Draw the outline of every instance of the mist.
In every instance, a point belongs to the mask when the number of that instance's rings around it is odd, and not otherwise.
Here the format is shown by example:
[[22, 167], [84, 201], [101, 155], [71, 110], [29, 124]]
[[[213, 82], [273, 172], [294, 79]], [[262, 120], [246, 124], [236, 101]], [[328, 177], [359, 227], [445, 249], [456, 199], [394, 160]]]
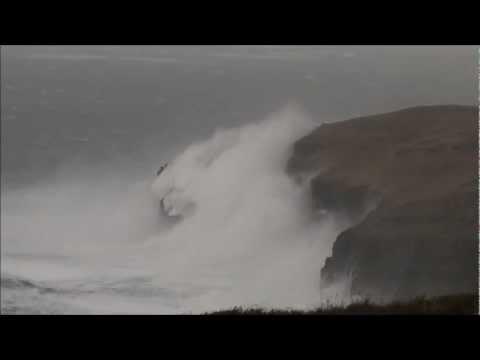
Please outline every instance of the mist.
[[[320, 292], [319, 273], [324, 260], [330, 254], [333, 241], [344, 225], [338, 219], [326, 217], [321, 221], [314, 221], [311, 211], [308, 186], [300, 186], [287, 176], [285, 169], [293, 142], [317, 126], [297, 105], [290, 104], [260, 121], [232, 129], [218, 130], [204, 141], [192, 144], [171, 161], [166, 171], [151, 184], [146, 180], [127, 183], [97, 172], [77, 178], [58, 178], [27, 189], [9, 191], [2, 200], [2, 239], [7, 239], [2, 250], [2, 272], [43, 284], [53, 280], [57, 289], [62, 288], [64, 292], [80, 292], [73, 302], [84, 311], [104, 311], [90, 295], [82, 294], [79, 288], [86, 286], [96, 287], [95, 296], [105, 296], [102, 281], [114, 282], [114, 297], [121, 297], [122, 283], [143, 279], [151, 289], [164, 288], [183, 293], [174, 297], [176, 305], [166, 309], [161, 300], [157, 309], [150, 307], [149, 311], [168, 312], [172, 311], [193, 312], [209, 311], [239, 305], [293, 307], [312, 307], [346, 294], [325, 290]], [[159, 201], [167, 195], [165, 189], [173, 189], [168, 195], [172, 203], [185, 217], [175, 224], [159, 211]], [[119, 311], [141, 311], [145, 296], [131, 295], [139, 304], [135, 310], [121, 307]], [[183, 210], [188, 202], [195, 208], [189, 212]]]
[[[2, 162], [1, 225], [2, 288], [6, 278], [16, 285], [2, 292], [2, 308], [13, 303], [27, 311], [77, 313], [196, 313], [239, 305], [308, 308], [330, 301], [349, 301], [345, 283], [326, 290], [320, 283], [320, 271], [336, 237], [349, 223], [326, 215], [320, 220], [312, 217], [308, 184], [298, 185], [284, 172], [294, 141], [323, 123], [420, 104], [453, 103], [474, 104], [475, 66], [472, 47], [393, 47], [64, 47], [2, 47]], [[173, 220], [161, 212], [161, 198], [183, 215]], [[166, 161], [169, 167], [156, 179], [155, 172]], [[16, 286], [27, 280], [31, 286]]]

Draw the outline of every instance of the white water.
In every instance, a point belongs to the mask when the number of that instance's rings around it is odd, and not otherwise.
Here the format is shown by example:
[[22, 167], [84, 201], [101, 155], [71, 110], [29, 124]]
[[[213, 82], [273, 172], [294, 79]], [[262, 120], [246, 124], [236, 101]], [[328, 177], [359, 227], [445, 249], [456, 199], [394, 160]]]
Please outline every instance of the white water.
[[[96, 172], [87, 177], [62, 177], [31, 188], [2, 193], [2, 278], [26, 279], [36, 286], [2, 289], [2, 309], [15, 305], [26, 312], [93, 313], [196, 313], [241, 305], [250, 306], [309, 308], [333, 298], [343, 300], [341, 288], [320, 291], [320, 270], [342, 226], [326, 216], [321, 222], [312, 218], [308, 185], [298, 186], [286, 175], [285, 168], [294, 141], [309, 132], [317, 125], [297, 107], [291, 105], [259, 122], [233, 129], [219, 130], [206, 140], [189, 146], [176, 157], [157, 180], [147, 179], [130, 183], [107, 172]], [[164, 199], [185, 217], [176, 223], [160, 216], [159, 201], [171, 188], [176, 189]]]

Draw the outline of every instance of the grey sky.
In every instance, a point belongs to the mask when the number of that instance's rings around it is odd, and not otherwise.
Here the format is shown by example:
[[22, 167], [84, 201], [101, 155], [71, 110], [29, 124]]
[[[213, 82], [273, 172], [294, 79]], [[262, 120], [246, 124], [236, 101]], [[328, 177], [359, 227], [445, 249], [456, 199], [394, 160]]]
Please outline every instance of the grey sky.
[[1, 48], [2, 102], [2, 175], [20, 185], [19, 175], [25, 181], [30, 181], [42, 173], [51, 172], [64, 162], [80, 161], [93, 167], [95, 163], [112, 163], [112, 159], [133, 163], [139, 172], [149, 172], [173, 149], [210, 134], [217, 127], [230, 127], [258, 120], [291, 101], [299, 103], [318, 121], [340, 121], [351, 117], [395, 110], [411, 106], [437, 104], [455, 104], [476, 105], [478, 97], [478, 48], [470, 46], [10, 46]]

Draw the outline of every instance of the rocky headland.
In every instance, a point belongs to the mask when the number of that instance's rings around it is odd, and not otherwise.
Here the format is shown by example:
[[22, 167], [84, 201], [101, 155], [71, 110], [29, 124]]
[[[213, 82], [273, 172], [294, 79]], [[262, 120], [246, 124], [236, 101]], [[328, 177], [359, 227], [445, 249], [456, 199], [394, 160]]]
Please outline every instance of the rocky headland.
[[287, 165], [287, 172], [299, 180], [309, 179], [314, 210], [321, 210], [349, 217], [352, 225], [337, 237], [331, 255], [326, 261], [321, 272], [322, 285], [349, 278], [351, 293], [373, 299], [380, 298], [386, 300], [478, 292], [478, 109], [474, 107], [449, 105], [416, 107], [398, 111], [322, 125], [294, 144], [293, 153]]

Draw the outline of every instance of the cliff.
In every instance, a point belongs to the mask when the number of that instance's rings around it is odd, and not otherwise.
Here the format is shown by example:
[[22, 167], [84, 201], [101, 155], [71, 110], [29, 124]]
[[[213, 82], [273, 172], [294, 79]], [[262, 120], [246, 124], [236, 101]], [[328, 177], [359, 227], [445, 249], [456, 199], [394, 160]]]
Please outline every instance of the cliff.
[[475, 107], [457, 106], [424, 106], [394, 112], [323, 125], [294, 144], [293, 154], [287, 166], [287, 172], [300, 179], [305, 174], [314, 174], [310, 181], [314, 208], [342, 214], [351, 218], [352, 226], [337, 237], [330, 257], [326, 260], [321, 275], [324, 285], [348, 277], [351, 281], [351, 293], [373, 298], [398, 299], [459, 293], [478, 293], [478, 215], [477, 211], [478, 139], [478, 111]]

